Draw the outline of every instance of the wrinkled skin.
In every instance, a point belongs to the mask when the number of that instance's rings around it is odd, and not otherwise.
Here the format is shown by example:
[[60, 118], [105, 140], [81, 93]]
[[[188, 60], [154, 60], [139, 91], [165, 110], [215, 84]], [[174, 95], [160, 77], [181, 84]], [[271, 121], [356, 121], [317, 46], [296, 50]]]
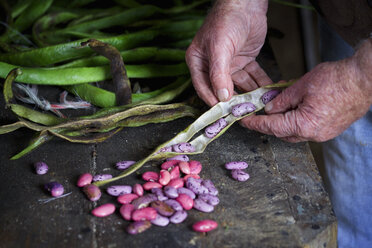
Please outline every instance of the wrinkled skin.
[[[324, 141], [334, 138], [367, 112], [372, 103], [372, 38], [360, 46], [351, 58], [335, 62], [322, 63], [299, 79], [295, 84], [285, 90], [264, 107], [267, 115], [251, 116], [242, 120], [241, 124], [247, 128], [267, 134], [274, 135], [289, 142], [312, 141]], [[220, 100], [224, 101], [230, 99], [233, 92], [234, 85], [243, 90], [248, 91], [271, 82], [263, 71], [254, 60], [263, 44], [266, 33], [266, 8], [261, 1], [255, 1], [257, 8], [255, 14], [246, 10], [245, 5], [253, 4], [252, 1], [240, 1], [241, 6], [231, 4], [230, 1], [217, 1], [216, 6], [212, 10], [201, 29], [197, 34], [187, 52], [187, 62], [190, 68], [194, 86], [199, 96], [208, 104], [212, 106]], [[218, 93], [224, 88], [228, 89], [229, 93], [228, 97], [224, 99]]]

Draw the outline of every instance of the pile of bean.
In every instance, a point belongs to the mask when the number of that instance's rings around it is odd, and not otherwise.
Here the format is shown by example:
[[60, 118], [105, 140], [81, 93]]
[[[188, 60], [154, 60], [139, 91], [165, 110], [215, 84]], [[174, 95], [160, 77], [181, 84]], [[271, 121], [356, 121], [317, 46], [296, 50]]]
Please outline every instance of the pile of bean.
[[[116, 197], [118, 202], [122, 204], [119, 210], [122, 217], [126, 220], [131, 222], [127, 228], [127, 232], [131, 234], [137, 234], [145, 231], [153, 225], [162, 226], [166, 226], [170, 223], [178, 224], [184, 221], [187, 217], [187, 210], [195, 209], [199, 211], [208, 213], [213, 211], [215, 206], [219, 204], [218, 191], [211, 180], [205, 179], [201, 179], [199, 175], [202, 169], [202, 165], [199, 161], [189, 160], [187, 156], [183, 155], [182, 160], [170, 159], [161, 164], [161, 169], [159, 172], [153, 171], [147, 171], [142, 174], [143, 184], [127, 185], [114, 185], [107, 187], [106, 192], [110, 195]], [[100, 199], [101, 193], [100, 189], [91, 182], [95, 181], [104, 180], [111, 177], [111, 175], [105, 174], [93, 176], [88, 173], [80, 175], [76, 186], [82, 187], [88, 198], [92, 201], [96, 201]], [[115, 212], [116, 206], [110, 202], [99, 206], [91, 211], [93, 215], [99, 217], [105, 217]], [[207, 232], [217, 228], [218, 224], [212, 220], [203, 220], [193, 225], [193, 230], [199, 232]], [[123, 170], [129, 168], [135, 161], [122, 161], [117, 163], [116, 168]]]

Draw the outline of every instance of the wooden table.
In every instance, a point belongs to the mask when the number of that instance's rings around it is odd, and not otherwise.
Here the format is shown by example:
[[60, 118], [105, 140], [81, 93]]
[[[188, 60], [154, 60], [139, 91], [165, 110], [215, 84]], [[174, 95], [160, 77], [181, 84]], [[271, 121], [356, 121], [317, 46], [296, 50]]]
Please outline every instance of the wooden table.
[[[191, 158], [201, 161], [203, 165], [202, 178], [212, 179], [219, 191], [220, 203], [212, 213], [204, 213], [193, 210], [188, 211], [188, 218], [181, 224], [171, 224], [163, 228], [154, 226], [144, 233], [132, 236], [126, 233], [125, 228], [129, 223], [122, 219], [118, 212], [105, 218], [97, 218], [90, 214], [91, 210], [98, 205], [109, 202], [119, 205], [114, 198], [106, 194], [96, 203], [88, 201], [80, 189], [75, 186], [78, 176], [84, 172], [119, 174], [114, 167], [115, 162], [123, 160], [138, 160], [146, 156], [159, 144], [171, 138], [194, 120], [188, 118], [165, 123], [125, 129], [105, 142], [92, 145], [74, 144], [58, 139], [54, 139], [25, 157], [15, 161], [10, 161], [9, 157], [20, 151], [33, 135], [25, 129], [4, 135], [0, 135], [1, 166], [0, 179], [0, 247], [163, 247], [336, 247], [337, 226], [330, 202], [307, 143], [292, 144], [283, 142], [278, 139], [247, 130], [236, 124], [221, 137], [208, 146], [205, 153]], [[247, 161], [249, 165], [248, 171], [251, 177], [247, 182], [235, 182], [224, 168], [224, 163], [238, 160]], [[68, 196], [45, 203], [40, 203], [40, 199], [49, 199], [48, 195], [43, 189], [43, 185], [50, 181], [57, 181], [65, 185], [65, 192], [73, 192]], [[219, 228], [205, 235], [192, 231], [191, 226], [194, 222], [205, 218], [217, 220]], [[280, 78], [273, 59], [269, 52], [263, 52], [259, 60], [275, 81]], [[35, 175], [32, 165], [38, 161], [45, 161], [51, 168], [46, 175]], [[116, 183], [131, 184], [142, 181], [136, 173]], [[149, 162], [139, 171], [158, 170], [160, 162]], [[11, 118], [8, 111], [2, 110], [0, 118], [1, 124], [10, 123]]]

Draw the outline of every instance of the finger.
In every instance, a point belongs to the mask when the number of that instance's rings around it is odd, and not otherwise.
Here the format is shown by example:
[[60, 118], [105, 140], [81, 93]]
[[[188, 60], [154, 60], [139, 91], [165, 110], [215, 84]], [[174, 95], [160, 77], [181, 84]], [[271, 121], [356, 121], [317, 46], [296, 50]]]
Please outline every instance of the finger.
[[244, 67], [244, 71], [246, 71], [250, 76], [257, 84], [259, 87], [266, 85], [274, 83], [272, 81], [266, 73], [261, 67], [258, 63], [257, 61], [252, 61], [252, 62], [248, 64]]
[[296, 136], [291, 136], [289, 137], [283, 137], [279, 139], [286, 141], [287, 142], [293, 143], [297, 143], [307, 141], [307, 139]]
[[258, 88], [258, 84], [253, 80], [247, 72], [243, 70], [240, 70], [233, 73], [231, 77], [236, 87], [245, 92], [251, 91], [257, 88]]

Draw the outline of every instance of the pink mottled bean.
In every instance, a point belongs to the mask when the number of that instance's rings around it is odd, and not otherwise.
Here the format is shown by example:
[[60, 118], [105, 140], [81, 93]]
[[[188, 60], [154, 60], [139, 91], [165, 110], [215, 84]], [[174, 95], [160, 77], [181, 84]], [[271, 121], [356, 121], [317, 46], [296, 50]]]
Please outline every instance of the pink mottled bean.
[[201, 199], [198, 198], [194, 200], [194, 205], [193, 207], [198, 210], [202, 212], [212, 212], [214, 210], [214, 206], [210, 204], [209, 204]]
[[200, 194], [199, 196], [198, 194], [198, 199], [200, 199], [204, 201], [213, 206], [215, 206], [219, 204], [219, 198], [217, 196], [208, 194]]
[[138, 196], [142, 196], [144, 194], [144, 190], [141, 184], [136, 183], [133, 187], [133, 193], [137, 194]]
[[115, 205], [110, 203], [106, 203], [108, 204], [104, 204], [100, 206], [99, 206], [92, 210], [92, 214], [97, 217], [105, 217], [110, 215], [114, 213], [115, 211]]
[[139, 196], [135, 194], [131, 193], [129, 194], [120, 195], [117, 199], [118, 202], [122, 204], [127, 204], [132, 202], [133, 200], [138, 198]]
[[171, 176], [169, 171], [165, 170], [161, 170], [160, 173], [159, 180], [158, 180], [161, 185], [167, 185], [171, 179]]
[[131, 204], [123, 204], [120, 208], [119, 210], [121, 215], [125, 220], [130, 221], [131, 219], [132, 212], [134, 211], [134, 206]]
[[213, 230], [217, 228], [218, 227], [218, 223], [212, 220], [205, 219], [207, 220], [202, 220], [195, 223], [192, 227], [194, 231], [201, 232], [208, 232]]
[[184, 186], [184, 182], [183, 178], [174, 178], [176, 179], [172, 179], [169, 183], [168, 186], [173, 187], [177, 189]]
[[36, 174], [41, 175], [46, 174], [48, 172], [48, 168], [49, 169], [47, 164], [43, 162], [36, 162], [34, 165], [34, 166], [36, 173]]
[[180, 165], [178, 165], [182, 173], [186, 174], [190, 174], [190, 167], [188, 162], [184, 161], [183, 161], [178, 164]]
[[250, 175], [242, 170], [233, 170], [232, 169], [231, 174], [233, 178], [234, 179], [238, 181], [244, 181], [248, 180], [250, 176], [248, 176]]
[[135, 210], [132, 213], [132, 217], [131, 215], [132, 220], [137, 221], [141, 221], [146, 220], [150, 221], [156, 218], [157, 214], [157, 212], [154, 208], [150, 207], [145, 207], [147, 208], [143, 208]]
[[271, 90], [263, 94], [261, 98], [262, 101], [265, 105], [277, 96], [281, 91], [277, 89], [272, 89], [274, 90]]
[[180, 176], [180, 171], [179, 166], [177, 166], [173, 167], [170, 171], [170, 177], [171, 181], [173, 179], [179, 178]]
[[161, 169], [166, 170], [167, 170], [177, 165], [180, 161], [181, 160], [168, 160], [170, 161], [165, 161], [163, 164], [162, 162]]
[[142, 174], [142, 179], [146, 181], [154, 181], [152, 182], [158, 181], [159, 177], [159, 174], [156, 172], [152, 171], [148, 171]]
[[233, 116], [238, 117], [245, 115], [252, 112], [256, 110], [256, 108], [254, 104], [250, 102], [245, 102], [233, 106], [231, 112]]
[[106, 191], [107, 191], [108, 194], [112, 196], [117, 196], [125, 194], [128, 194], [132, 192], [132, 187], [129, 185], [112, 185], [114, 186], [109, 186]]
[[110, 174], [98, 174], [100, 175], [95, 175], [93, 178], [93, 182], [107, 180], [112, 178], [112, 175]]
[[158, 214], [154, 220], [151, 220], [151, 223], [155, 225], [163, 227], [168, 225], [170, 221], [169, 218], [166, 217], [159, 214]]
[[128, 168], [136, 162], [137, 161], [121, 161], [116, 163], [116, 168], [119, 170], [124, 170]]
[[183, 222], [187, 217], [187, 212], [183, 210], [179, 210], [181, 211], [176, 211], [170, 218], [170, 222], [176, 224]]
[[128, 225], [127, 230], [128, 233], [133, 235], [141, 233], [145, 231], [151, 227], [151, 222], [146, 220], [144, 221], [140, 221], [132, 222], [132, 223]]
[[225, 119], [223, 118], [221, 118], [214, 123], [209, 126], [205, 129], [205, 134], [208, 138], [212, 138], [216, 136], [221, 130], [227, 126], [227, 123]]
[[173, 160], [188, 161], [189, 161], [189, 157], [186, 155], [176, 155], [176, 156], [169, 158], [165, 159], [168, 161]]
[[186, 183], [187, 179], [191, 177], [195, 179], [200, 179], [200, 176], [196, 174], [189, 174], [183, 177], [183, 178]]
[[46, 186], [44, 186], [47, 191], [49, 191], [52, 196], [55, 197], [61, 196], [64, 192], [64, 188], [60, 183], [56, 182], [50, 182], [46, 184], [44, 185]]
[[81, 175], [80, 176], [77, 182], [77, 186], [79, 187], [83, 187], [89, 184], [91, 184], [92, 180], [93, 180], [93, 176], [89, 173], [85, 173]]
[[180, 203], [183, 208], [183, 209], [188, 210], [192, 209], [193, 205], [194, 205], [194, 201], [189, 195], [185, 194], [178, 194], [180, 195], [176, 198], [176, 202], [177, 201]]
[[89, 200], [92, 201], [98, 201], [100, 198], [102, 194], [98, 186], [97, 186], [93, 184], [89, 184], [83, 187], [83, 191], [86, 195]]
[[233, 161], [225, 164], [225, 168], [229, 170], [233, 170], [240, 169], [240, 170], [245, 169], [249, 166], [248, 165], [246, 162], [242, 161]]
[[147, 182], [142, 185], [145, 190], [150, 190], [154, 188], [162, 188], [162, 185], [160, 183], [154, 182], [148, 181], [150, 182]]
[[202, 169], [202, 165], [199, 161], [191, 160], [189, 162], [190, 174], [198, 174], [200, 173]]
[[193, 152], [195, 151], [195, 147], [189, 143], [185, 142], [181, 143], [179, 143], [172, 146], [172, 151], [175, 152], [180, 153]]

